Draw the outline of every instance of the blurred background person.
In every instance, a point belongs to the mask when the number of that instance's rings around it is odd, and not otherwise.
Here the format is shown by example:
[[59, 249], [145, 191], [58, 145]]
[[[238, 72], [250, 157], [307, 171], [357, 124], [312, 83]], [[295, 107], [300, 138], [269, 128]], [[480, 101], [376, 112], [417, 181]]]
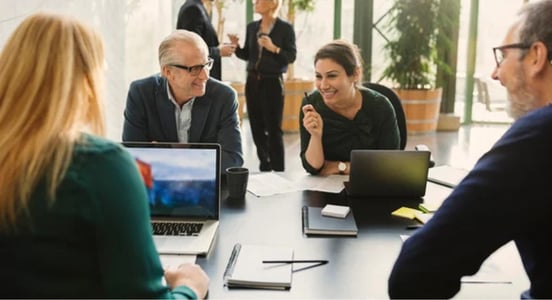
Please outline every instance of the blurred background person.
[[260, 161], [259, 171], [284, 171], [285, 167], [284, 149], [282, 125], [284, 100], [284, 84], [283, 75], [287, 70], [289, 64], [295, 61], [297, 52], [296, 47], [295, 33], [291, 24], [277, 17], [278, 12], [281, 6], [281, 0], [254, 0], [254, 11], [261, 15], [261, 19], [247, 24], [246, 37], [243, 47], [240, 47], [237, 35], [232, 34], [228, 35], [231, 41], [236, 47], [236, 57], [247, 61], [247, 76], [245, 90], [247, 109], [252, 135], [257, 151], [257, 155]]
[[213, 66], [210, 72], [210, 77], [221, 80], [222, 76], [221, 71], [221, 57], [229, 57], [235, 52], [235, 45], [230, 43], [219, 44], [219, 42], [216, 31], [212, 25], [210, 15], [206, 9], [206, 5], [210, 5], [215, 0], [186, 0], [184, 4], [180, 8], [177, 21], [176, 29], [184, 29], [195, 32], [203, 38], [209, 49], [209, 55], [214, 61]]
[[[190, 264], [164, 271], [153, 241], [146, 190], [133, 158], [119, 145], [98, 136], [104, 133], [103, 107], [101, 101], [104, 63], [103, 42], [97, 33], [73, 19], [60, 15], [39, 13], [26, 18], [17, 28], [6, 43], [0, 57], [0, 191], [0, 232], [1, 298], [190, 298], [205, 297], [209, 279], [199, 266]], [[162, 284], [163, 274], [170, 288]]]
[[328, 175], [333, 174], [349, 174], [350, 160], [350, 152], [354, 149], [399, 149], [399, 131], [393, 106], [386, 97], [376, 92], [361, 86], [362, 82], [362, 63], [357, 46], [345, 40], [336, 40], [325, 45], [319, 49], [315, 56], [314, 62], [315, 68], [315, 82], [316, 90], [304, 98], [299, 116], [301, 123], [300, 129], [301, 149], [300, 155], [304, 169], [312, 174]]

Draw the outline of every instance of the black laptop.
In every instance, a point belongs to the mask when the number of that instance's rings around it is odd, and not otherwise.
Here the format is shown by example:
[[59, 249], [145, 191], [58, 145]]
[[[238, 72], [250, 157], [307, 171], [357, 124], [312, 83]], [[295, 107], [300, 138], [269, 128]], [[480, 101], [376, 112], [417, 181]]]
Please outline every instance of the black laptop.
[[388, 197], [397, 198], [401, 197], [406, 198], [418, 198], [425, 195], [430, 157], [430, 151], [387, 150], [352, 150], [351, 152], [349, 181], [344, 183], [348, 195], [352, 197], [373, 197], [384, 198]]

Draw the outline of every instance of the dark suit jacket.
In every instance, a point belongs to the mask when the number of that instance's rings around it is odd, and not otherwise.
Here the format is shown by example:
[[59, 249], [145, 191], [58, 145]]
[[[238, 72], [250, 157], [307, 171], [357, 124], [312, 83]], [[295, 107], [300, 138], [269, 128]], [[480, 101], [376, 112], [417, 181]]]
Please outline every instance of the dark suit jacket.
[[[237, 111], [238, 107], [237, 94], [232, 88], [214, 79], [209, 79], [206, 86], [206, 93], [202, 96], [195, 99], [192, 110], [192, 119], [189, 134], [189, 143], [220, 143], [222, 150], [222, 158], [221, 165], [223, 170], [231, 166], [243, 166], [243, 156], [241, 138]], [[157, 74], [153, 76], [132, 82], [129, 89], [124, 116], [124, 124], [122, 137], [123, 141], [164, 142], [178, 142], [175, 114], [175, 105], [168, 99], [167, 84], [166, 79]]]
[[209, 55], [214, 61], [213, 67], [210, 72], [210, 76], [221, 81], [221, 58], [219, 48], [218, 49], [219, 43], [216, 31], [213, 26], [206, 10], [201, 0], [188, 0], [180, 7], [176, 28], [179, 29], [185, 29], [196, 33], [201, 36], [206, 43], [209, 49]]

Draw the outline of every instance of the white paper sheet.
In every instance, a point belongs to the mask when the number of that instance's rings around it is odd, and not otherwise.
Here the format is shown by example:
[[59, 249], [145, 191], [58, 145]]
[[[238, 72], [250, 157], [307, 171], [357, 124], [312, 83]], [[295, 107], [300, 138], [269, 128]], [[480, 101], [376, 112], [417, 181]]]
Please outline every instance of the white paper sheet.
[[276, 172], [261, 172], [263, 173], [250, 174], [248, 184], [248, 191], [259, 197], [298, 191], [309, 190], [334, 193], [338, 193], [342, 191], [344, 187], [343, 182], [348, 180], [348, 175], [315, 176], [304, 173], [291, 174], [289, 177], [284, 177]]
[[284, 193], [291, 192], [299, 190], [292, 181], [281, 176], [274, 172], [261, 172], [263, 173], [250, 174], [248, 182], [248, 191], [259, 197], [263, 196], [267, 196]]
[[342, 191], [344, 187], [343, 182], [349, 180], [349, 175], [340, 175], [318, 176], [314, 176], [305, 174], [301, 177], [298, 177], [296, 181], [297, 187], [302, 190], [309, 190], [326, 192], [333, 193], [338, 193]]

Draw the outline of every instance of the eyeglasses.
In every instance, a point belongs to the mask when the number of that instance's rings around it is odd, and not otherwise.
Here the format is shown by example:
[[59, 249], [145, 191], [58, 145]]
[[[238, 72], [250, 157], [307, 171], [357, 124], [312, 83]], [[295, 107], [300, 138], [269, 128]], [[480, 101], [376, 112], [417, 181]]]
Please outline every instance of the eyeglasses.
[[202, 70], [205, 69], [209, 71], [212, 68], [214, 60], [212, 58], [208, 58], [208, 61], [204, 64], [197, 65], [191, 66], [187, 66], [176, 64], [169, 64], [169, 66], [171, 66], [188, 71], [192, 76], [196, 76], [199, 75]]
[[504, 51], [506, 49], [528, 49], [532, 46], [531, 45], [523, 43], [512, 43], [514, 44], [509, 44], [492, 48], [495, 60], [497, 66], [498, 68], [505, 58]]

